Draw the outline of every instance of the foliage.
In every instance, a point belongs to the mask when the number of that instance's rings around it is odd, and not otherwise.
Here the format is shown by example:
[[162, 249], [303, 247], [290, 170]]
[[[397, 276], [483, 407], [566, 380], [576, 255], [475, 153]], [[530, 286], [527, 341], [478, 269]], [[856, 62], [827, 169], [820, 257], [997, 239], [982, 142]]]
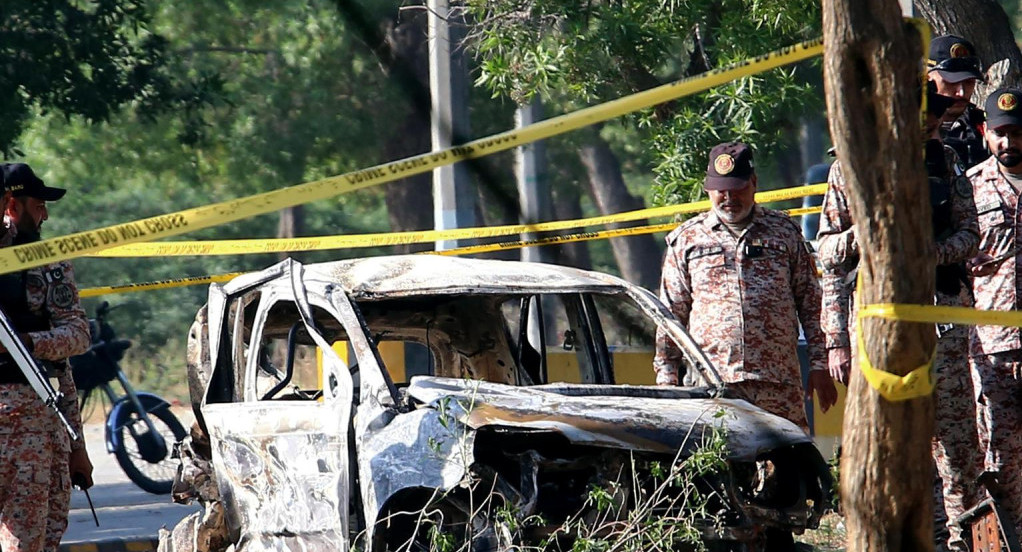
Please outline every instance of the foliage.
[[[187, 119], [173, 114], [153, 116], [141, 101], [104, 116], [105, 124], [92, 125], [89, 119], [33, 110], [34, 123], [19, 141], [26, 159], [48, 183], [70, 189], [66, 197], [50, 206], [52, 218], [44, 228], [44, 236], [56, 236], [262, 192], [379, 163], [388, 132], [411, 106], [404, 98], [405, 90], [389, 75], [374, 52], [333, 3], [324, 0], [283, 4], [252, 0], [155, 3], [140, 31], [161, 37], [163, 69], [187, 78], [223, 75], [222, 101], [208, 105], [202, 116], [206, 125], [196, 130]], [[103, 298], [124, 308], [114, 313], [110, 323], [135, 344], [125, 361], [128, 372], [139, 372], [154, 364], [166, 367], [184, 381], [182, 340], [195, 313], [205, 300], [205, 285]], [[250, 255], [241, 257], [175, 257], [155, 259], [79, 259], [74, 262], [81, 288], [258, 269], [278, 260], [275, 255]], [[304, 206], [305, 235], [377, 232], [388, 230], [382, 191], [368, 190]], [[266, 215], [189, 234], [183, 240], [275, 237], [278, 225], [276, 215]], [[398, 12], [396, 2], [362, 2], [363, 16], [374, 23]], [[339, 258], [337, 251], [299, 255], [303, 261], [313, 262]], [[348, 257], [375, 253], [365, 249], [346, 251]], [[86, 300], [90, 313], [97, 300]], [[195, 139], [183, 143], [183, 134]]]
[[15, 142], [35, 115], [34, 107], [46, 112], [52, 110], [66, 117], [78, 116], [88, 122], [106, 121], [121, 107], [133, 104], [138, 113], [150, 118], [162, 113], [175, 112], [180, 115], [191, 136], [200, 124], [199, 108], [217, 98], [222, 83], [215, 74], [197, 73], [184, 80], [169, 70], [165, 63], [167, 40], [150, 29], [151, 17], [144, 0], [98, 0], [87, 2], [68, 0], [5, 0], [0, 6], [0, 114], [5, 122], [0, 127], [0, 150], [7, 156], [13, 152]]
[[[392, 514], [414, 516], [415, 521], [410, 539], [397, 550], [427, 550], [439, 552], [457, 552], [495, 546], [499, 550], [597, 552], [611, 550], [630, 552], [671, 549], [706, 550], [703, 535], [717, 533], [721, 523], [711, 506], [715, 497], [711, 480], [725, 476], [728, 469], [726, 423], [721, 412], [714, 417], [720, 422], [701, 435], [690, 435], [699, 442], [690, 455], [683, 457], [680, 451], [673, 459], [663, 463], [631, 456], [625, 465], [618, 466], [616, 478], [591, 482], [579, 510], [551, 528], [553, 521], [532, 513], [522, 511], [501, 493], [502, 484], [490, 479], [493, 475], [473, 474], [469, 493], [462, 487], [446, 493], [437, 493], [421, 511]], [[534, 529], [546, 535], [536, 541]], [[389, 517], [380, 523], [389, 524], [394, 518]], [[471, 519], [466, 519], [465, 512], [471, 513]]]
[[1012, 28], [1018, 28], [1022, 23], [1022, 3], [1017, 0], [999, 0], [999, 3], [1012, 21]]
[[[635, 0], [609, 1], [573, 0], [468, 0], [468, 9], [475, 22], [473, 43], [481, 60], [477, 83], [522, 104], [537, 95], [562, 110], [612, 99], [662, 83], [740, 61], [820, 34], [819, 3], [808, 0]], [[715, 142], [741, 139], [757, 145], [761, 160], [795, 141], [797, 118], [820, 103], [808, 80], [816, 80], [812, 64], [803, 64], [747, 78], [631, 116], [629, 129], [641, 138], [658, 178], [652, 194], [655, 203], [682, 202], [696, 195], [705, 170], [705, 153]]]

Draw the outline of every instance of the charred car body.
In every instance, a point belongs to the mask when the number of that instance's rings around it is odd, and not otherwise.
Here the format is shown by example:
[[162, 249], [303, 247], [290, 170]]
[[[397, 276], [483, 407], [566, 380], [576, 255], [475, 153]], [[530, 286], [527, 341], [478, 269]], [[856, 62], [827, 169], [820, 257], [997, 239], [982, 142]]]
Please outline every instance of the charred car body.
[[[770, 539], [817, 526], [832, 485], [826, 465], [810, 438], [792, 423], [730, 397], [706, 359], [668, 310], [650, 292], [608, 275], [543, 264], [399, 255], [304, 266], [291, 260], [213, 287], [189, 339], [189, 382], [198, 425], [194, 442], [185, 444], [176, 497], [199, 497], [207, 506], [204, 517], [187, 520], [174, 531], [187, 535], [176, 542], [199, 542], [198, 549], [277, 550], [427, 550], [431, 549], [502, 550], [514, 545], [569, 549], [577, 538], [609, 538], [622, 527], [643, 522], [634, 515], [642, 510], [649, 519], [686, 519], [686, 531], [663, 533], [683, 551], [695, 540], [718, 550], [775, 550], [786, 542]], [[615, 385], [611, 340], [651, 338], [659, 326], [686, 351], [690, 371], [697, 371], [709, 384], [698, 388]], [[696, 468], [682, 485], [672, 476], [713, 437], [724, 442], [717, 469]], [[397, 344], [409, 374], [398, 374], [386, 350]], [[570, 362], [548, 356], [548, 337]]]

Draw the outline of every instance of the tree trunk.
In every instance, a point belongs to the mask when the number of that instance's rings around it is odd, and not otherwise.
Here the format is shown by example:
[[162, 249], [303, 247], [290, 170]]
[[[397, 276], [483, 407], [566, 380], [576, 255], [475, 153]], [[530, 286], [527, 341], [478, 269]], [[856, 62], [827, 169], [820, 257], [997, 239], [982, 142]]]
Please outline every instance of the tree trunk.
[[[574, 220], [583, 218], [583, 212], [581, 206], [581, 196], [576, 186], [568, 185], [553, 189], [553, 207], [555, 220]], [[583, 242], [574, 242], [557, 245], [545, 246], [552, 249], [551, 263], [588, 270], [592, 270], [592, 263], [587, 244]], [[573, 230], [557, 233], [562, 235], [577, 232]]]
[[974, 44], [983, 65], [987, 68], [987, 84], [979, 83], [977, 87], [977, 97], [984, 99], [989, 92], [1001, 86], [1019, 86], [1022, 82], [1022, 53], [1016, 43], [1011, 27], [1011, 21], [997, 0], [914, 0], [914, 7], [934, 27], [935, 35], [954, 34], [965, 38]]
[[[401, 19], [401, 23], [384, 27], [384, 42], [386, 51], [380, 56], [391, 78], [404, 84], [410, 96], [408, 104], [403, 106], [407, 113], [402, 124], [397, 127], [383, 150], [387, 160], [396, 160], [427, 152], [431, 149], [430, 130], [425, 15], [418, 15]], [[423, 173], [389, 183], [384, 186], [390, 227], [393, 232], [433, 229], [432, 190], [432, 173]], [[433, 249], [432, 243], [395, 246], [394, 253], [406, 253]]]
[[[579, 157], [587, 172], [592, 194], [600, 213], [604, 215], [644, 208], [643, 199], [631, 195], [624, 182], [619, 161], [607, 142], [594, 132], [591, 139], [579, 149]], [[611, 246], [623, 278], [635, 284], [651, 289], [656, 289], [659, 284], [660, 252], [652, 235], [646, 234], [634, 236], [610, 239]], [[611, 225], [612, 229], [647, 225], [649, 221], [642, 220]]]
[[[922, 139], [916, 95], [920, 75], [916, 72], [923, 54], [918, 37], [903, 20], [896, 0], [823, 0], [825, 86], [830, 128], [845, 175], [851, 212], [861, 251], [859, 269], [863, 286], [858, 300], [861, 305], [880, 303], [932, 304], [935, 283], [934, 251], [926, 175], [921, 155]], [[853, 372], [845, 411], [841, 465], [841, 493], [849, 542], [848, 551], [933, 551], [932, 461], [930, 455], [934, 410], [931, 396], [893, 403], [877, 395], [856, 368]], [[933, 325], [869, 319], [863, 321], [865, 351], [876, 368], [901, 376], [929, 361], [936, 345]]]
[[[512, 194], [514, 177], [510, 168], [510, 152], [505, 152], [471, 160], [468, 166], [474, 180], [477, 184], [476, 214], [477, 226], [497, 226], [518, 224], [519, 211], [518, 198]], [[520, 259], [520, 251], [516, 249], [508, 249], [477, 255], [481, 258], [516, 260]], [[508, 241], [517, 238], [514, 236], [507, 236], [496, 241]]]
[[[305, 226], [304, 205], [299, 205], [283, 209], [279, 213], [277, 238], [292, 238], [303, 235]], [[293, 254], [285, 252], [277, 253], [278, 260], [282, 260], [292, 256], [298, 256], [297, 252]]]

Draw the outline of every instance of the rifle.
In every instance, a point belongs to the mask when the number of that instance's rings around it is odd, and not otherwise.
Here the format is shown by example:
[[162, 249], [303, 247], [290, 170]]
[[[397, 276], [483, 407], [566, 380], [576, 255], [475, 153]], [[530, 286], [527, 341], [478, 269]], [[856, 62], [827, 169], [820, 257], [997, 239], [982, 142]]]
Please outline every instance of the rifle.
[[48, 407], [54, 410], [61, 421], [64, 425], [73, 441], [78, 439], [77, 433], [59, 408], [59, 401], [64, 397], [53, 388], [45, 372], [31, 355], [17, 334], [6, 314], [0, 308], [0, 342], [7, 350], [26, 378], [33, 389]]

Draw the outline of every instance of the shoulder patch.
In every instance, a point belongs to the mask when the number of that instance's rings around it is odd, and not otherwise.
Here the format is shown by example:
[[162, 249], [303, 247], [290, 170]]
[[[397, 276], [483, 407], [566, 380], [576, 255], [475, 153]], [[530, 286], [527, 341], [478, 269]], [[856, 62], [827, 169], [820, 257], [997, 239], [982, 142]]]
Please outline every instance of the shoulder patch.
[[984, 161], [984, 163], [980, 163], [970, 168], [966, 172], [966, 176], [971, 179], [982, 173], [982, 172], [986, 164]]
[[955, 184], [954, 188], [956, 193], [961, 197], [965, 198], [969, 198], [973, 197], [973, 187], [971, 182], [967, 178], [961, 177], [955, 178]]
[[25, 284], [27, 289], [32, 290], [40, 290], [45, 287], [45, 282], [42, 276], [38, 274], [32, 272], [28, 272], [26, 276]]
[[68, 284], [64, 283], [60, 283], [52, 286], [50, 293], [51, 303], [57, 307], [62, 308], [68, 308], [73, 304], [74, 298], [74, 293], [72, 287]]

